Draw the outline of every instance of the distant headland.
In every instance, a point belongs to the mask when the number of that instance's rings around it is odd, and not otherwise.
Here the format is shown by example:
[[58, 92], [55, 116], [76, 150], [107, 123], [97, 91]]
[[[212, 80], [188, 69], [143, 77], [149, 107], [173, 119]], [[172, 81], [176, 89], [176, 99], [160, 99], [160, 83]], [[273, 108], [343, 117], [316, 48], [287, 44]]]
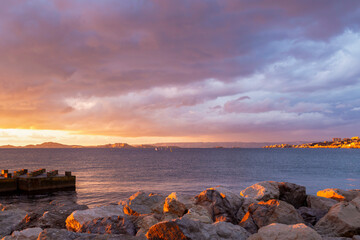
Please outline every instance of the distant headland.
[[360, 148], [360, 140], [359, 136], [354, 136], [356, 137], [348, 138], [342, 138], [344, 139], [338, 138], [333, 138], [332, 141], [316, 142], [312, 143], [296, 144], [295, 145], [289, 144], [277, 144], [264, 146], [264, 148]]

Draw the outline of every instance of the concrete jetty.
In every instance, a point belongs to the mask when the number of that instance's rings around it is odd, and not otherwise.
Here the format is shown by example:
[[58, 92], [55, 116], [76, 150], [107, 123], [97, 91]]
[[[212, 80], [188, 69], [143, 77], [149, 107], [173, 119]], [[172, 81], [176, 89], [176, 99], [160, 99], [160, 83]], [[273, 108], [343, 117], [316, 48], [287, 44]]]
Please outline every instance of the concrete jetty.
[[75, 190], [76, 177], [71, 174], [72, 173], [67, 171], [63, 174], [59, 174], [59, 170], [54, 170], [46, 172], [46, 169], [40, 169], [30, 172], [26, 169], [22, 169], [11, 173], [7, 170], [2, 170], [0, 176], [0, 194], [23, 193], [34, 193], [51, 191], [64, 190]]

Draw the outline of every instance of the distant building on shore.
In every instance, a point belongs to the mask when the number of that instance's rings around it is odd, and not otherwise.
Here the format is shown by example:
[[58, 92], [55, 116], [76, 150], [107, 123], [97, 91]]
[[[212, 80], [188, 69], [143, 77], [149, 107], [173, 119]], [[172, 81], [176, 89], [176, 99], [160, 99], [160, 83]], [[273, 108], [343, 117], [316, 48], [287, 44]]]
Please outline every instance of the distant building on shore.
[[341, 140], [341, 138], [333, 138], [333, 140], [332, 138], [333, 142], [340, 142]]

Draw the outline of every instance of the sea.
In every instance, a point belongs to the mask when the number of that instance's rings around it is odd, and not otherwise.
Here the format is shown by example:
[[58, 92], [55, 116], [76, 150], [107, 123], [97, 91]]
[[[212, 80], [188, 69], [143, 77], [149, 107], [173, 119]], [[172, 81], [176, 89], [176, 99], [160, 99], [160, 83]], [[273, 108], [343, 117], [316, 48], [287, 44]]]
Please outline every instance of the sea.
[[[319, 190], [327, 188], [360, 189], [360, 149], [264, 149], [218, 148], [208, 149], [178, 148], [155, 151], [154, 149], [119, 149], [113, 148], [105, 149], [87, 149], [0, 149], [0, 168], [12, 171], [24, 168], [31, 170], [42, 168], [49, 170], [70, 171], [76, 176], [76, 192], [70, 193], [76, 196], [77, 202], [92, 207], [118, 202], [125, 199], [140, 190], [148, 192], [168, 194], [172, 192], [178, 192], [196, 195], [207, 188], [221, 185], [228, 188], [237, 193], [255, 183], [263, 181], [286, 181], [305, 186], [308, 194], [315, 194]], [[0, 203], [36, 201], [50, 196], [45, 195], [34, 196], [0, 196]], [[68, 194], [67, 192], [59, 192], [51, 195], [51, 199]]]

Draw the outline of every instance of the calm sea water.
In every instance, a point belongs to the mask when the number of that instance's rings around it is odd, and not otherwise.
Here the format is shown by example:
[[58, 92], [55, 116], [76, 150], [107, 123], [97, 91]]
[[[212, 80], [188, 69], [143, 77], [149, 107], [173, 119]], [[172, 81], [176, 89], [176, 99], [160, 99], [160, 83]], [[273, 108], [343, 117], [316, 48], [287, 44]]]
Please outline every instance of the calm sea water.
[[77, 188], [76, 193], [78, 202], [92, 206], [115, 202], [128, 197], [138, 190], [169, 193], [173, 191], [195, 194], [209, 187], [223, 185], [237, 192], [257, 182], [268, 180], [291, 182], [306, 186], [307, 192], [313, 194], [317, 191], [329, 187], [333, 188], [352, 189], [360, 188], [360, 150], [352, 149], [173, 149], [173, 151], [155, 151], [151, 149], [0, 149], [0, 168], [14, 170], [25, 168], [32, 169], [45, 168], [49, 170], [57, 169], [62, 172], [66, 170], [73, 172], [77, 178]]

